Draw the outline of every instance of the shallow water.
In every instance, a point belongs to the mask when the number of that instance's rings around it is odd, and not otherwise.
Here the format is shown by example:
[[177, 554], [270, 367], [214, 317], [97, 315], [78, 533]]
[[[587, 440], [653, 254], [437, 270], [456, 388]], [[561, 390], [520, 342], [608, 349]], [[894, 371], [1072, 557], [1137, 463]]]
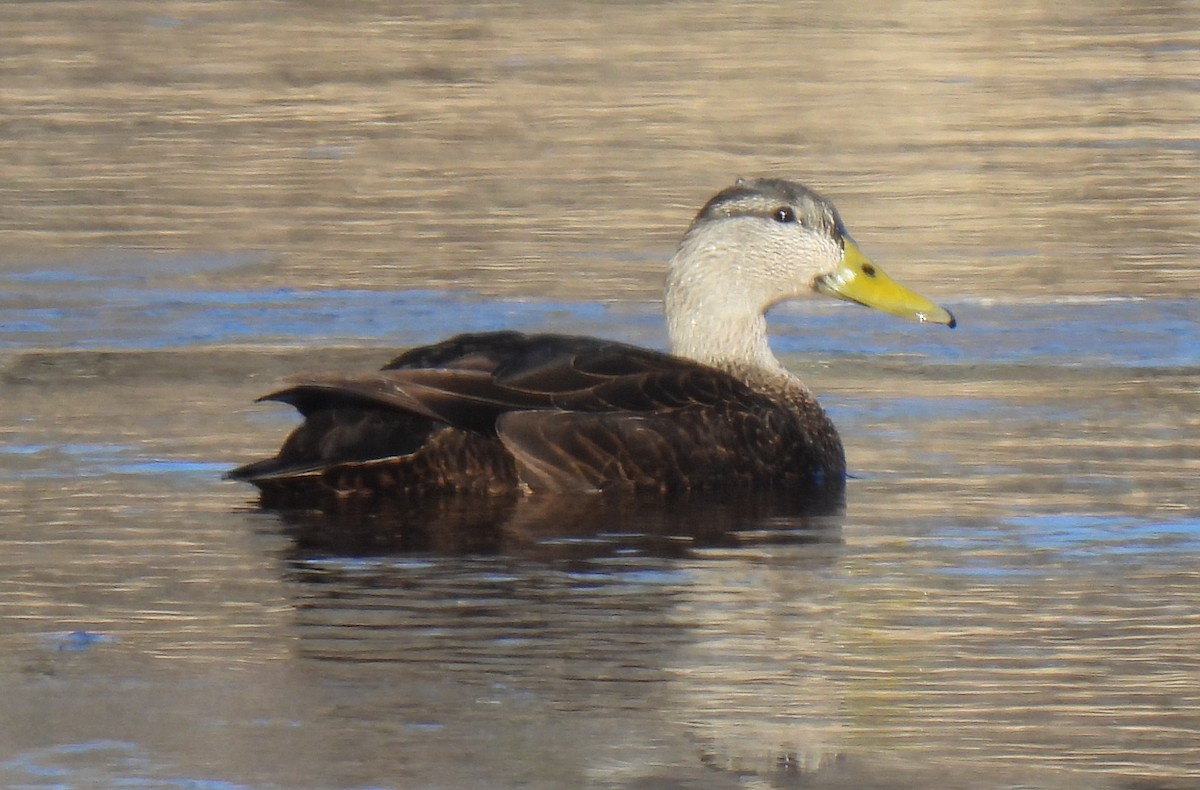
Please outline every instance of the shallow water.
[[[15, 787], [443, 787], [1190, 788], [1200, 783], [1200, 296], [1194, 277], [1200, 173], [1200, 11], [1190, 6], [1124, 8], [1094, 1], [1062, 9], [917, 2], [882, 11], [873, 3], [420, 5], [121, 2], [0, 5], [5, 101], [0, 107], [0, 417], [0, 784]], [[834, 198], [861, 245], [895, 276], [949, 305], [961, 320], [954, 333], [817, 300], [773, 312], [774, 347], [819, 393], [843, 433], [852, 471], [844, 517], [803, 519], [758, 502], [693, 503], [669, 513], [570, 507], [519, 511], [502, 529], [474, 530], [473, 514], [448, 510], [387, 534], [356, 523], [296, 521], [255, 510], [247, 487], [219, 480], [223, 469], [271, 451], [295, 419], [283, 408], [251, 403], [289, 373], [376, 367], [396, 349], [459, 331], [513, 327], [603, 334], [660, 347], [665, 340], [656, 302], [664, 260], [699, 204], [738, 173], [800, 177]]]

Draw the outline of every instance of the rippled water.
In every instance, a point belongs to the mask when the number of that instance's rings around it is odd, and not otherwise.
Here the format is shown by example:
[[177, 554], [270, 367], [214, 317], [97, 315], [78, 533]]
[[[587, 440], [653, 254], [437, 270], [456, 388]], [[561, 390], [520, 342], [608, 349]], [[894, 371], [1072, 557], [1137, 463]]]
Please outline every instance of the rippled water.
[[[1200, 188], [1200, 10], [1087, 2], [1068, 7], [922, 3], [421, 4], [135, 3], [0, 4], [0, 162], [0, 425], [0, 784], [13, 787], [364, 788], [449, 787], [1194, 788], [1200, 781], [1200, 295], [1195, 284]], [[247, 488], [218, 480], [223, 469], [270, 451], [295, 420], [286, 409], [251, 403], [289, 373], [376, 367], [396, 349], [459, 331], [509, 327], [593, 333], [662, 346], [657, 294], [671, 245], [702, 201], [738, 174], [802, 178], [834, 198], [859, 242], [889, 272], [952, 307], [961, 323], [953, 333], [818, 300], [773, 312], [774, 347], [820, 394], [843, 434], [852, 471], [845, 516], [805, 520], [759, 502], [678, 502], [669, 512], [563, 505], [507, 513], [504, 529], [478, 530], [474, 513], [448, 508], [393, 529], [257, 512]]]

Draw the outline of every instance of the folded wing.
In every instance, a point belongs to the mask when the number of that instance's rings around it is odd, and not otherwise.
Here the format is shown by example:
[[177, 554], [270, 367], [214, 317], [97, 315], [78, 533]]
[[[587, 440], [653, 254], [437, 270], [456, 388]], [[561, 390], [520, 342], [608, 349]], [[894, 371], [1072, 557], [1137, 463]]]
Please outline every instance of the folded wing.
[[295, 493], [314, 486], [338, 497], [374, 496], [389, 488], [406, 492], [441, 490], [498, 492], [519, 487], [536, 491], [574, 491], [618, 488], [664, 490], [752, 484], [786, 475], [796, 456], [813, 443], [785, 408], [720, 370], [651, 350], [593, 338], [502, 332], [464, 335], [402, 354], [377, 373], [361, 377], [309, 376], [263, 398], [292, 404], [305, 418], [275, 457], [235, 469], [229, 476], [254, 482], [265, 492]]

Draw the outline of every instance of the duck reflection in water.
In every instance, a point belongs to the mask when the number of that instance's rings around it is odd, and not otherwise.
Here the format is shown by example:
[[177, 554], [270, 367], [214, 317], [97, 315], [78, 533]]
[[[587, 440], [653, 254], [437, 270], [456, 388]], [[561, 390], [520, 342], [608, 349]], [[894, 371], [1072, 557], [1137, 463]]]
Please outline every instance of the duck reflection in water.
[[[292, 404], [305, 418], [274, 457], [233, 469], [228, 476], [258, 486], [263, 507], [337, 514], [370, 512], [400, 515], [411, 540], [442, 541], [417, 523], [463, 526], [455, 540], [475, 541], [470, 525], [505, 522], [509, 536], [535, 521], [579, 530], [595, 510], [620, 519], [657, 497], [653, 532], [696, 531], [685, 515], [699, 510], [682, 502], [728, 503], [730, 513], [764, 494], [795, 515], [835, 514], [843, 501], [846, 471], [843, 448], [836, 429], [807, 386], [776, 359], [768, 345], [765, 312], [779, 302], [822, 293], [923, 322], [956, 325], [951, 313], [893, 281], [859, 251], [832, 203], [800, 184], [775, 179], [741, 180], [709, 199], [691, 224], [669, 264], [665, 296], [670, 354], [590, 337], [502, 332], [463, 335], [405, 352], [376, 373], [356, 377], [307, 376], [263, 398]], [[600, 495], [617, 497], [625, 505], [599, 507]]]
[[373, 557], [407, 555], [508, 555], [544, 561], [581, 561], [628, 555], [670, 558], [690, 557], [696, 550], [772, 544], [840, 545], [842, 498], [818, 502], [770, 492], [682, 493], [665, 497], [618, 494], [515, 496], [441, 496], [376, 502], [370, 510], [327, 512], [287, 508], [280, 512], [284, 532], [293, 542], [292, 560], [334, 556]]

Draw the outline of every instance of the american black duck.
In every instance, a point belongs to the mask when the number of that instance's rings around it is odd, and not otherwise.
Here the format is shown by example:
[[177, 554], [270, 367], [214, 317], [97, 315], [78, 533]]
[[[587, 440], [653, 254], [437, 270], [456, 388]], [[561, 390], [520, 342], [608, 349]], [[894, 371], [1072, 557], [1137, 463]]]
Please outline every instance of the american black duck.
[[614, 490], [646, 492], [787, 490], [825, 499], [844, 490], [845, 458], [837, 431], [808, 388], [781, 365], [769, 348], [765, 312], [780, 301], [822, 293], [923, 322], [956, 325], [952, 313], [892, 281], [857, 249], [832, 203], [800, 184], [776, 179], [742, 180], [716, 194], [697, 214], [670, 262], [664, 297], [671, 354], [591, 337], [500, 332], [461, 335], [401, 354], [378, 372], [358, 377], [306, 376], [263, 398], [293, 405], [305, 418], [274, 457], [235, 468], [227, 476], [257, 485], [264, 506], [338, 509], [349, 504], [450, 493], [483, 495]]

